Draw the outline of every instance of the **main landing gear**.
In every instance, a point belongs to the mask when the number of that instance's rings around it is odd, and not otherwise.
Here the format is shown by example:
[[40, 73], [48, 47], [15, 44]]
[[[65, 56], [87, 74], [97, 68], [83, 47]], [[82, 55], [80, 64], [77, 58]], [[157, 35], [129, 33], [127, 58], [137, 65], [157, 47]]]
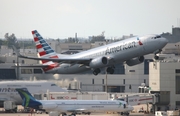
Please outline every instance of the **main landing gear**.
[[[106, 69], [107, 73], [112, 74], [114, 74], [114, 68], [116, 67], [113, 66], [111, 67], [107, 67]], [[98, 68], [94, 70], [93, 69], [93, 74], [96, 75], [97, 75], [102, 71]]]
[[106, 68], [107, 73], [112, 74], [114, 73], [114, 67], [107, 67], [107, 70]]
[[159, 55], [158, 57], [155, 53], [154, 59], [157, 60], [159, 59]]
[[98, 68], [94, 70], [93, 73], [95, 75], [97, 75], [102, 71]]
[[129, 116], [129, 112], [120, 112], [120, 116], [121, 115]]
[[76, 116], [76, 113], [72, 113], [71, 115], [67, 115], [66, 113], [62, 113], [62, 116]]

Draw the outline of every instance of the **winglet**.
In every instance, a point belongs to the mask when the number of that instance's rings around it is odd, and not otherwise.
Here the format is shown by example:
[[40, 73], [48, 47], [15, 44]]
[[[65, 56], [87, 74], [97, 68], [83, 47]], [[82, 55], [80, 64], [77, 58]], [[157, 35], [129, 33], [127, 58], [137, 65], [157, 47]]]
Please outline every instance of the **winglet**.
[[22, 106], [27, 107], [33, 108], [36, 109], [40, 109], [40, 106], [42, 106], [41, 102], [40, 102], [33, 97], [29, 92], [27, 89], [28, 88], [17, 88], [16, 90], [20, 95], [23, 101]]

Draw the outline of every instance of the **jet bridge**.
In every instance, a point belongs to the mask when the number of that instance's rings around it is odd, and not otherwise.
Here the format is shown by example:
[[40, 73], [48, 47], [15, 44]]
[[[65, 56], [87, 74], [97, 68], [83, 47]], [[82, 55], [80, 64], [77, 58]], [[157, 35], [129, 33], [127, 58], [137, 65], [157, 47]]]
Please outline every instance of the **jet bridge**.
[[154, 94], [145, 93], [141, 94], [132, 94], [122, 95], [116, 98], [122, 100], [129, 102], [128, 103], [128, 104], [134, 106], [144, 104], [155, 104], [157, 102], [157, 98]]
[[[146, 111], [148, 112], [151, 111], [151, 112], [155, 111], [155, 104], [158, 103], [159, 99], [159, 96], [155, 94], [145, 93], [141, 93], [131, 94], [131, 93], [129, 94], [125, 93], [127, 94], [119, 95], [121, 96], [116, 95], [116, 99], [122, 100], [127, 102], [129, 105], [134, 106], [134, 110], [136, 113], [136, 111], [140, 112], [139, 111], [144, 111], [142, 112]], [[143, 110], [143, 106], [145, 106], [144, 110]], [[149, 104], [151, 104], [150, 106], [149, 108]]]

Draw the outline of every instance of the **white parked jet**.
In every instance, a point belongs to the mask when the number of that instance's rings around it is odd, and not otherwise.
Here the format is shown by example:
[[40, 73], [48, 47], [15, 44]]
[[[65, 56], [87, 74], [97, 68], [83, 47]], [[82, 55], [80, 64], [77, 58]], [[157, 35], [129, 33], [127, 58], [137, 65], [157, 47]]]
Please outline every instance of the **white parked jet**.
[[[107, 67], [107, 72], [111, 74], [115, 73], [114, 72], [114, 65], [120, 63], [126, 62], [127, 65], [131, 66], [139, 64], [143, 62], [144, 60], [144, 55], [148, 54], [153, 53], [155, 54], [155, 59], [158, 59], [157, 53], [159, 53], [162, 49], [168, 42], [169, 41], [165, 38], [164, 38], [159, 35], [152, 35], [140, 36], [134, 37], [117, 42], [106, 45], [81, 52], [76, 54], [68, 55], [57, 54], [36, 30], [32, 31], [32, 32], [36, 46], [36, 47], [38, 51], [39, 58], [24, 56], [18, 53], [18, 56], [22, 58], [34, 59], [35, 60], [41, 60], [43, 64], [39, 67], [42, 67], [45, 73], [49, 73], [70, 74], [78, 73], [89, 70], [93, 70], [93, 74], [96, 75], [100, 72], [102, 67]], [[34, 66], [29, 66], [32, 67]]]
[[66, 113], [70, 113], [75, 116], [76, 116], [77, 113], [85, 113], [89, 114], [92, 112], [115, 112], [120, 113], [132, 111], [134, 108], [126, 103], [125, 101], [115, 100], [37, 100], [30, 94], [26, 88], [19, 88], [15, 89], [17, 90], [23, 100], [23, 104], [21, 104], [25, 107], [28, 107], [41, 110], [45, 110], [46, 112], [55, 111], [59, 113], [56, 115], [62, 114], [62, 116], [66, 115]]
[[48, 92], [46, 91], [53, 92], [66, 92], [68, 91], [57, 86], [54, 82], [46, 81], [1, 81], [0, 84], [0, 107], [3, 107], [3, 102], [6, 101], [11, 101], [15, 102], [16, 105], [20, 105], [22, 104], [22, 100], [19, 95], [17, 91], [14, 89], [19, 88], [26, 88], [33, 94], [45, 94]]

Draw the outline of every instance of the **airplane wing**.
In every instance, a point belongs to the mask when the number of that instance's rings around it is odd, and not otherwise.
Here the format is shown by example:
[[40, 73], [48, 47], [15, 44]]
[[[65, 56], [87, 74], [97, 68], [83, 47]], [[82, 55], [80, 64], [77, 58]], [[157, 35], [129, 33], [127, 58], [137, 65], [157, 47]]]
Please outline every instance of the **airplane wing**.
[[48, 65], [43, 65], [39, 64], [41, 65], [24, 65], [16, 66], [18, 65], [14, 66], [11, 67], [27, 67], [38, 68], [42, 68], [50, 66]]
[[24, 56], [20, 54], [19, 56], [18, 54], [18, 57], [23, 58], [37, 60], [46, 60], [60, 63], [72, 63], [83, 64], [87, 64], [93, 59], [89, 58], [75, 58], [77, 59], [71, 58], [42, 58], [34, 57]]
[[18, 50], [13, 46], [13, 48], [16, 53], [16, 54], [19, 58], [23, 58], [35, 60], [44, 60], [56, 62], [61, 63], [70, 63], [74, 64], [72, 63], [76, 64], [74, 63], [81, 64], [86, 64], [84, 65], [89, 64], [89, 62], [93, 59], [89, 58], [75, 58], [77, 59], [71, 58], [44, 58], [40, 57], [42, 58], [35, 57], [25, 56], [20, 54]]

